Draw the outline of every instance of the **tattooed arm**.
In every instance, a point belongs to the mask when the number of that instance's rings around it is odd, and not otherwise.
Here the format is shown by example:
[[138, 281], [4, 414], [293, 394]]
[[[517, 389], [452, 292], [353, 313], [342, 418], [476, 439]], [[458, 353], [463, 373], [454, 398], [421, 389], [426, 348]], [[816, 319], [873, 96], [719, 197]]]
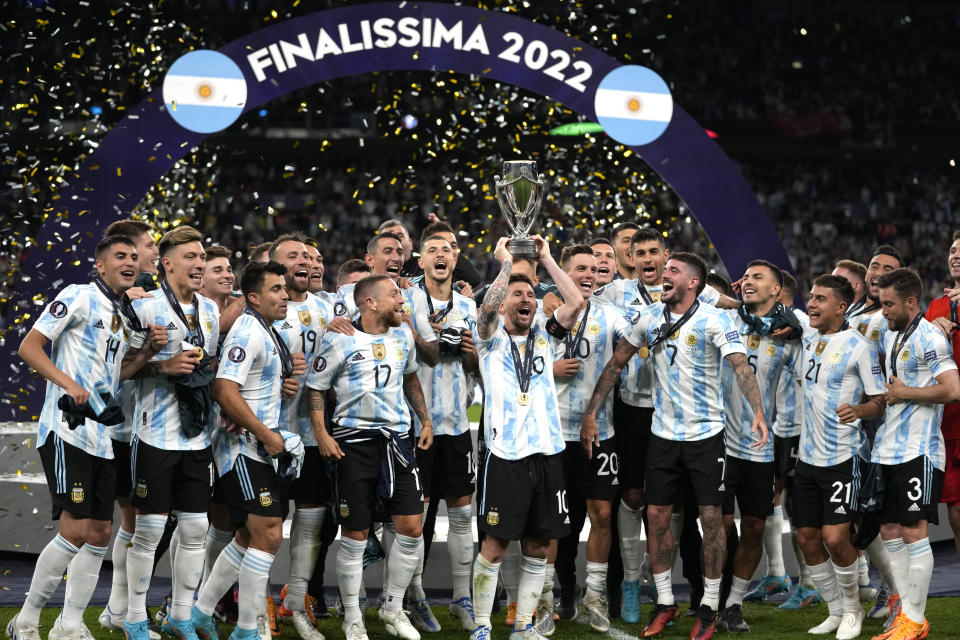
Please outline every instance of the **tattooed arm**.
[[340, 460], [344, 454], [337, 443], [327, 429], [325, 422], [325, 412], [326, 406], [325, 391], [308, 388], [308, 399], [309, 416], [321, 456], [325, 459], [332, 461]]
[[738, 386], [754, 412], [752, 432], [760, 432], [760, 440], [752, 445], [752, 448], [759, 449], [765, 445], [768, 439], [768, 433], [759, 386], [754, 373], [750, 366], [745, 353], [732, 353], [726, 356], [726, 360], [733, 369]]
[[413, 372], [404, 375], [403, 386], [404, 395], [408, 403], [420, 421], [422, 426], [420, 435], [417, 446], [421, 449], [427, 449], [431, 446], [433, 441], [432, 424], [431, 419], [426, 407], [425, 400], [417, 374]]
[[506, 247], [509, 238], [500, 238], [496, 246], [494, 257], [502, 263], [501, 269], [495, 280], [488, 288], [478, 311], [477, 330], [481, 339], [487, 340], [492, 336], [499, 323], [499, 309], [506, 295], [512, 266], [512, 257]]
[[599, 430], [596, 421], [596, 413], [615, 384], [620, 375], [623, 368], [639, 349], [623, 337], [617, 344], [611, 358], [605, 365], [582, 418], [581, 434], [581, 443], [587, 453], [588, 459], [592, 457], [593, 445], [599, 446]]

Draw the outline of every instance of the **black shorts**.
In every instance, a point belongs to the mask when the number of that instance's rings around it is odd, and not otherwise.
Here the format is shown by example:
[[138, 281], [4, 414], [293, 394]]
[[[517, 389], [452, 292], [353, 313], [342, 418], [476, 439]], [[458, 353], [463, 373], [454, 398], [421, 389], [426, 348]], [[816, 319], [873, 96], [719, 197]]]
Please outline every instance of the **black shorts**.
[[434, 438], [432, 446], [426, 450], [415, 448], [415, 455], [425, 498], [429, 498], [435, 495], [439, 499], [447, 496], [456, 497], [467, 496], [473, 494], [475, 477], [473, 447], [469, 430], [459, 435], [441, 435]]
[[601, 441], [599, 447], [594, 446], [592, 458], [588, 460], [581, 442], [566, 442], [566, 448], [561, 454], [564, 484], [567, 489], [568, 506], [572, 501], [584, 502], [588, 500], [612, 500], [616, 498], [620, 488], [617, 475], [619, 464], [616, 442], [616, 437]]
[[239, 455], [230, 471], [220, 477], [220, 481], [226, 505], [228, 506], [231, 523], [236, 526], [245, 523], [247, 516], [251, 514], [260, 516], [281, 518], [283, 505], [289, 498], [291, 484], [278, 478], [272, 464], [268, 464]]
[[318, 446], [306, 446], [304, 458], [299, 477], [293, 482], [291, 496], [296, 504], [305, 504], [326, 505], [330, 502], [331, 494], [331, 488], [328, 464], [320, 455]]
[[[340, 523], [350, 530], [365, 530], [370, 528], [376, 516], [377, 488], [380, 479], [383, 444], [378, 437], [370, 440], [359, 442], [337, 441], [345, 456], [337, 463], [339, 499], [337, 507]], [[417, 515], [423, 513], [423, 493], [418, 470], [414, 463], [405, 467], [394, 462], [394, 489], [392, 498], [386, 501], [384, 517]]]
[[132, 447], [133, 483], [132, 503], [137, 509], [147, 513], [169, 513], [174, 510], [190, 513], [207, 513], [211, 499], [211, 451], [209, 447], [201, 450], [166, 450], [157, 448], [135, 439]]
[[112, 521], [116, 494], [116, 464], [114, 460], [97, 457], [64, 441], [55, 433], [51, 432], [39, 451], [51, 498], [53, 520], [58, 520], [64, 511], [78, 517], [102, 521]]
[[774, 450], [777, 478], [780, 479], [784, 487], [792, 487], [794, 482], [799, 448], [799, 435], [788, 437], [781, 437], [774, 435]]
[[132, 475], [133, 471], [131, 467], [131, 445], [126, 442], [112, 440], [115, 464], [116, 464], [116, 479], [115, 498], [130, 498], [132, 491]]
[[881, 523], [911, 524], [923, 520], [935, 525], [939, 523], [938, 512], [938, 504], [943, 490], [944, 472], [935, 468], [927, 456], [920, 456], [909, 461], [896, 465], [881, 465], [884, 491], [882, 508], [880, 513]]
[[503, 540], [519, 540], [525, 538], [535, 538], [545, 540], [562, 538], [569, 533], [569, 520], [560, 454], [548, 456], [537, 454], [513, 461], [500, 458], [488, 452], [484, 466], [483, 490], [478, 498], [478, 528], [487, 534]]
[[644, 473], [654, 408], [635, 407], [625, 403], [620, 399], [619, 392], [615, 390], [613, 418], [617, 444], [617, 453], [619, 465], [618, 478], [621, 489], [629, 489], [644, 488]]
[[661, 506], [674, 505], [681, 496], [684, 485], [684, 476], [689, 476], [698, 506], [720, 506], [723, 502], [723, 493], [721, 489], [723, 482], [725, 451], [724, 431], [702, 440], [677, 441], [669, 440], [651, 434], [646, 461], [645, 487], [647, 504]]
[[825, 525], [835, 525], [856, 522], [860, 485], [860, 457], [855, 456], [842, 463], [828, 467], [814, 466], [798, 460], [794, 486], [794, 508], [793, 523], [797, 528], [804, 527], [820, 528]]
[[773, 513], [775, 468], [775, 462], [758, 462], [727, 456], [724, 473], [724, 496], [722, 513], [726, 515], [734, 513], [734, 503], [738, 506], [741, 517], [755, 517], [764, 519]]

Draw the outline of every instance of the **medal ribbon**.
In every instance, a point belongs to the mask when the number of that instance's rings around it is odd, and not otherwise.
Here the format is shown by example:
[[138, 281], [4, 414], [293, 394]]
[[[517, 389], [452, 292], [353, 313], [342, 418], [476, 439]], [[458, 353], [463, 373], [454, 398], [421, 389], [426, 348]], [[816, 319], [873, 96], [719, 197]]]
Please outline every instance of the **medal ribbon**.
[[533, 365], [535, 345], [534, 341], [537, 331], [536, 324], [530, 328], [527, 338], [525, 352], [523, 356], [520, 355], [519, 349], [511, 336], [508, 335], [511, 347], [511, 353], [517, 378], [520, 393], [527, 393], [529, 388]]
[[252, 316], [257, 320], [266, 332], [270, 335], [281, 361], [282, 377], [285, 378], [291, 376], [293, 371], [293, 358], [287, 346], [283, 340], [271, 326], [268, 326], [265, 320], [260, 313], [248, 306], [247, 306], [243, 313]]
[[692, 317], [699, 307], [699, 301], [695, 301], [678, 321], [672, 325], [670, 324], [671, 318], [668, 307], [664, 304], [664, 322], [656, 331], [657, 338], [648, 346], [651, 350], [656, 346], [667, 339], [671, 335], [675, 333]]
[[862, 306], [866, 303], [862, 302], [855, 308], [851, 308], [846, 316], [847, 319], [852, 319], [861, 315], [872, 313], [872, 312], [881, 308], [881, 304], [879, 302], [875, 302], [867, 306]]
[[637, 286], [638, 292], [645, 304], [649, 305], [653, 304], [653, 300], [651, 296], [642, 282], [637, 277]]
[[99, 290], [110, 300], [113, 305], [114, 311], [120, 316], [126, 318], [129, 322], [133, 331], [143, 332], [147, 330], [142, 326], [137, 315], [133, 310], [131, 301], [125, 295], [121, 296], [117, 296], [101, 277], [97, 276], [94, 281]]
[[449, 301], [446, 307], [439, 312], [436, 312], [433, 303], [431, 294], [427, 291], [424, 279], [419, 282], [420, 288], [426, 293], [427, 305], [428, 303], [430, 318], [437, 323], [442, 323], [443, 319], [452, 311], [454, 303], [454, 298], [452, 293]]
[[917, 328], [924, 315], [923, 310], [920, 310], [915, 318], [911, 322], [906, 331], [899, 333], [894, 342], [891, 363], [891, 371], [893, 376], [897, 377], [897, 361], [899, 353], [906, 344], [908, 339]]
[[[165, 279], [160, 282], [160, 287], [174, 312], [184, 325], [189, 335], [192, 335], [191, 329], [184, 312], [178, 300]], [[195, 322], [194, 326], [198, 340], [198, 346], [202, 348], [205, 346], [205, 338], [200, 327], [199, 310], [199, 304], [194, 295], [194, 316]]]
[[567, 360], [576, 356], [578, 346], [586, 327], [590, 309], [590, 303], [588, 302], [584, 310], [582, 318], [575, 336], [572, 336], [568, 333], [563, 339], [565, 347], [564, 352], [564, 356]]
[[960, 324], [960, 318], [958, 318], [958, 301], [952, 299], [949, 304], [950, 306], [950, 317], [951, 321], [955, 324]]

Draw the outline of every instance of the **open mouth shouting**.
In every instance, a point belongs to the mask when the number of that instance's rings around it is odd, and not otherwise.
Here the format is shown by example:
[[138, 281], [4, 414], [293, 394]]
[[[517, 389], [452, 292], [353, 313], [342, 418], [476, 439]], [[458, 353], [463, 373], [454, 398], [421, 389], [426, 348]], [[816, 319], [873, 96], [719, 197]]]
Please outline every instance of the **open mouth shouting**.
[[387, 265], [386, 268], [386, 273], [390, 278], [395, 280], [399, 278], [400, 271], [402, 264], [399, 262], [395, 262]]
[[517, 308], [517, 314], [518, 318], [525, 322], [528, 322], [532, 320], [534, 309], [534, 305], [529, 302], [520, 302]]
[[203, 271], [199, 270], [189, 275], [188, 279], [191, 285], [198, 291], [202, 286], [202, 281]]
[[666, 296], [673, 291], [675, 287], [673, 281], [664, 278], [662, 285], [662, 292], [664, 296]]
[[309, 286], [310, 274], [309, 270], [305, 268], [295, 271], [293, 275], [294, 281], [298, 288], [305, 289]]
[[595, 281], [591, 276], [580, 281], [578, 286], [585, 295], [589, 295], [593, 292]]
[[755, 285], [751, 284], [744, 284], [741, 290], [744, 298], [753, 296], [757, 294], [757, 289]]
[[132, 268], [124, 268], [119, 272], [121, 277], [125, 283], [128, 282], [132, 283], [136, 279], [137, 273], [136, 269]]
[[447, 262], [446, 258], [440, 257], [434, 263], [433, 267], [436, 274], [440, 279], [444, 279], [449, 273], [449, 266]]
[[960, 274], [960, 256], [956, 257], [952, 257], [948, 263], [951, 274], [952, 275]]

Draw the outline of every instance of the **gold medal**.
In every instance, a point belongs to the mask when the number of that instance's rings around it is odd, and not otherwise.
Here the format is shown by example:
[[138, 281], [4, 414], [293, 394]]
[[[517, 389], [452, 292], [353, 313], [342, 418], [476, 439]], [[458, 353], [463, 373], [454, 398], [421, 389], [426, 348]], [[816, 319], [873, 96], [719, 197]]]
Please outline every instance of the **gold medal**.
[[518, 404], [525, 407], [530, 405], [531, 399], [529, 393], [523, 392], [518, 393]]
[[642, 359], [646, 359], [649, 355], [649, 349], [646, 345], [639, 348], [638, 352], [638, 356]]

